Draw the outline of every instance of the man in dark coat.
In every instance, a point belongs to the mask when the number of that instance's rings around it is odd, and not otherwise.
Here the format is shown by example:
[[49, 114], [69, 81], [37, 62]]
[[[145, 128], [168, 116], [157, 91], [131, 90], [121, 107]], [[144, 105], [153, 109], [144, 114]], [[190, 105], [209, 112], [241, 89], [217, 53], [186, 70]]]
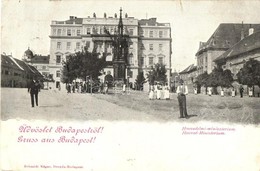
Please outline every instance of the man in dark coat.
[[243, 93], [244, 89], [242, 85], [240, 85], [240, 97], [243, 98]]
[[32, 80], [31, 80], [30, 84], [28, 86], [28, 92], [30, 93], [31, 99], [31, 104], [33, 108], [34, 106], [34, 99], [35, 97], [36, 106], [38, 106], [38, 94], [40, 90], [40, 85], [38, 81]]
[[179, 104], [180, 116], [180, 118], [186, 118], [187, 120], [188, 116], [186, 106], [186, 96], [188, 93], [188, 89], [186, 85], [184, 85], [184, 81], [182, 80], [181, 79], [179, 83], [181, 84], [177, 87], [177, 92], [178, 96], [177, 96]]

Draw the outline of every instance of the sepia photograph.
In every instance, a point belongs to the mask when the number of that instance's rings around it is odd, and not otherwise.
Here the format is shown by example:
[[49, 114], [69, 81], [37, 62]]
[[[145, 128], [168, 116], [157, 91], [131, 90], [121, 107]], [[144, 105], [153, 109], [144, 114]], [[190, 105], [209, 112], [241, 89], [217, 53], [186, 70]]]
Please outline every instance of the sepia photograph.
[[145, 0], [141, 1], [111, 0], [106, 1], [82, 0], [42, 0], [38, 1], [28, 0], [2, 0], [1, 5], [1, 158], [0, 167], [2, 171], [39, 171], [44, 170], [60, 171], [64, 170], [101, 171], [145, 171], [210, 171], [260, 171], [260, 165], [260, 12], [260, 1], [248, 0], [211, 1], [205, 0], [192, 1], [188, 0]]

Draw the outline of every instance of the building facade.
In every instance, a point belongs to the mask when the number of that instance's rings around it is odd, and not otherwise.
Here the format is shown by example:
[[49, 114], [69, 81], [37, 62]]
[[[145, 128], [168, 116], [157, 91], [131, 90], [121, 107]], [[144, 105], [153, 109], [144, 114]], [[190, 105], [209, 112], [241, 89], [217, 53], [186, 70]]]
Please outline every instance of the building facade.
[[[67, 21], [52, 21], [51, 25], [50, 46], [50, 62], [49, 66], [50, 74], [52, 74], [55, 81], [53, 88], [58, 88], [61, 84], [61, 75], [62, 63], [66, 60], [68, 56], [87, 47], [88, 51], [92, 51], [94, 47], [97, 47], [97, 51], [101, 56], [105, 51], [106, 55], [106, 61], [112, 61], [113, 57], [113, 49], [110, 37], [104, 30], [108, 30], [111, 35], [117, 33], [117, 28], [119, 20], [116, 13], [114, 17], [107, 17], [106, 13], [102, 18], [98, 18], [94, 12], [93, 17], [79, 18], [72, 16]], [[134, 83], [139, 72], [144, 72], [145, 76], [154, 64], [159, 63], [165, 64], [167, 69], [167, 77], [170, 81], [171, 55], [171, 28], [169, 23], [158, 23], [155, 18], [138, 20], [125, 14], [125, 17], [122, 19], [124, 27], [124, 33], [130, 36], [129, 48], [128, 63], [126, 74], [130, 82]], [[103, 79], [105, 74], [109, 72], [113, 75], [113, 66], [108, 66], [103, 71], [104, 75], [100, 77]]]
[[199, 49], [196, 54], [197, 62], [197, 66], [198, 74], [202, 74], [202, 73], [206, 72], [210, 74], [216, 65], [215, 64], [214, 60], [220, 56], [225, 52], [232, 47], [241, 40], [245, 38], [245, 37], [249, 35], [249, 30], [253, 28], [256, 32], [260, 30], [260, 24], [244, 24], [222, 23], [224, 24], [220, 24], [216, 30], [208, 40], [207, 42], [200, 42]]
[[197, 71], [197, 66], [196, 66], [193, 64], [191, 64], [191, 65], [184, 69], [183, 71], [179, 72], [180, 77], [184, 82], [187, 85], [188, 89], [189, 92], [193, 93], [195, 80], [198, 75], [196, 74], [198, 74]]
[[216, 59], [214, 61], [218, 66], [223, 68], [224, 69], [229, 69], [234, 75], [234, 79], [236, 79], [236, 75], [246, 62], [250, 59], [254, 59], [260, 61], [260, 31], [256, 32], [252, 29], [249, 35], [240, 41]]

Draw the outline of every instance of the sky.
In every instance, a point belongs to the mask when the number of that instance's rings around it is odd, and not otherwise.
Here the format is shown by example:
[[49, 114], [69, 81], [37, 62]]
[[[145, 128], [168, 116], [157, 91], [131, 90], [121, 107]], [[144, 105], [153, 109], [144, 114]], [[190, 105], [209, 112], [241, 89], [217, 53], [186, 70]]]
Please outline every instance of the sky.
[[191, 64], [196, 64], [196, 59], [195, 55], [199, 47], [199, 41], [207, 41], [221, 23], [255, 23], [260, 23], [260, 1], [247, 0], [247, 1], [234, 0], [223, 1], [225, 0], [206, 1], [208, 0], [198, 1], [177, 0], [167, 1], [163, 0], [151, 1], [147, 0], [143, 1], [133, 1], [119, 0], [115, 1], [109, 0], [105, 1], [79, 0], [11, 0], [2, 0], [1, 5], [1, 54], [5, 53], [21, 60], [25, 50], [29, 47], [35, 53], [45, 55], [49, 54], [50, 46], [50, 25], [52, 20], [58, 20], [63, 21], [69, 19], [69, 16], [75, 16], [84, 18], [90, 16], [95, 12], [98, 17], [102, 17], [106, 11], [107, 16], [114, 16], [114, 13], [118, 13], [121, 6], [123, 10], [123, 14], [128, 13], [128, 17], [134, 17], [138, 19], [153, 18], [157, 18], [157, 22], [170, 23], [172, 31], [172, 70], [181, 71]]

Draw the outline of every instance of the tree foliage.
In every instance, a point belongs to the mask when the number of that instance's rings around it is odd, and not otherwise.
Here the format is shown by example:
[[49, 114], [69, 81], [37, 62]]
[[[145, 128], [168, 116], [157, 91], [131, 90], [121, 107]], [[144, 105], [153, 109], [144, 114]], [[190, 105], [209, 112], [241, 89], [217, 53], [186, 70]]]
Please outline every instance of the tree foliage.
[[93, 80], [96, 80], [101, 74], [102, 69], [106, 66], [106, 62], [103, 54], [103, 57], [99, 58], [99, 54], [94, 51], [93, 52], [89, 52], [85, 49], [84, 51], [78, 52], [69, 56], [66, 62], [63, 62], [62, 75], [61, 79], [63, 83], [71, 83], [74, 79], [79, 78], [85, 80], [86, 76], [92, 77]]
[[206, 83], [209, 76], [207, 73], [208, 72], [204, 72], [203, 74], [198, 75], [195, 82], [199, 87], [202, 86], [206, 86]]
[[238, 82], [241, 84], [250, 86], [250, 87], [254, 85], [258, 85], [260, 88], [260, 61], [255, 60], [253, 59], [249, 59], [251, 60], [247, 61], [237, 74]]
[[217, 69], [216, 66], [210, 74], [207, 74], [207, 72], [205, 72], [197, 77], [197, 82], [196, 80], [197, 85], [201, 86], [210, 87], [219, 87], [217, 86], [226, 87], [231, 87], [232, 85], [233, 79], [233, 75], [230, 70], [223, 70], [223, 69], [219, 67]]
[[136, 85], [137, 85], [137, 89], [140, 90], [140, 89], [143, 85], [144, 84], [146, 79], [145, 78], [143, 72], [139, 72], [135, 81]]
[[206, 86], [209, 87], [217, 87], [219, 86], [224, 87], [228, 87], [226, 88], [232, 87], [233, 78], [232, 74], [233, 75], [231, 71], [227, 69], [228, 70], [224, 70], [220, 67], [215, 67], [211, 73], [209, 75], [206, 81]]
[[166, 73], [167, 71], [165, 65], [157, 63], [154, 67], [153, 66], [149, 72], [148, 70], [147, 77], [148, 81], [150, 85], [154, 85], [154, 83], [155, 81], [165, 83], [167, 81], [167, 77]]

